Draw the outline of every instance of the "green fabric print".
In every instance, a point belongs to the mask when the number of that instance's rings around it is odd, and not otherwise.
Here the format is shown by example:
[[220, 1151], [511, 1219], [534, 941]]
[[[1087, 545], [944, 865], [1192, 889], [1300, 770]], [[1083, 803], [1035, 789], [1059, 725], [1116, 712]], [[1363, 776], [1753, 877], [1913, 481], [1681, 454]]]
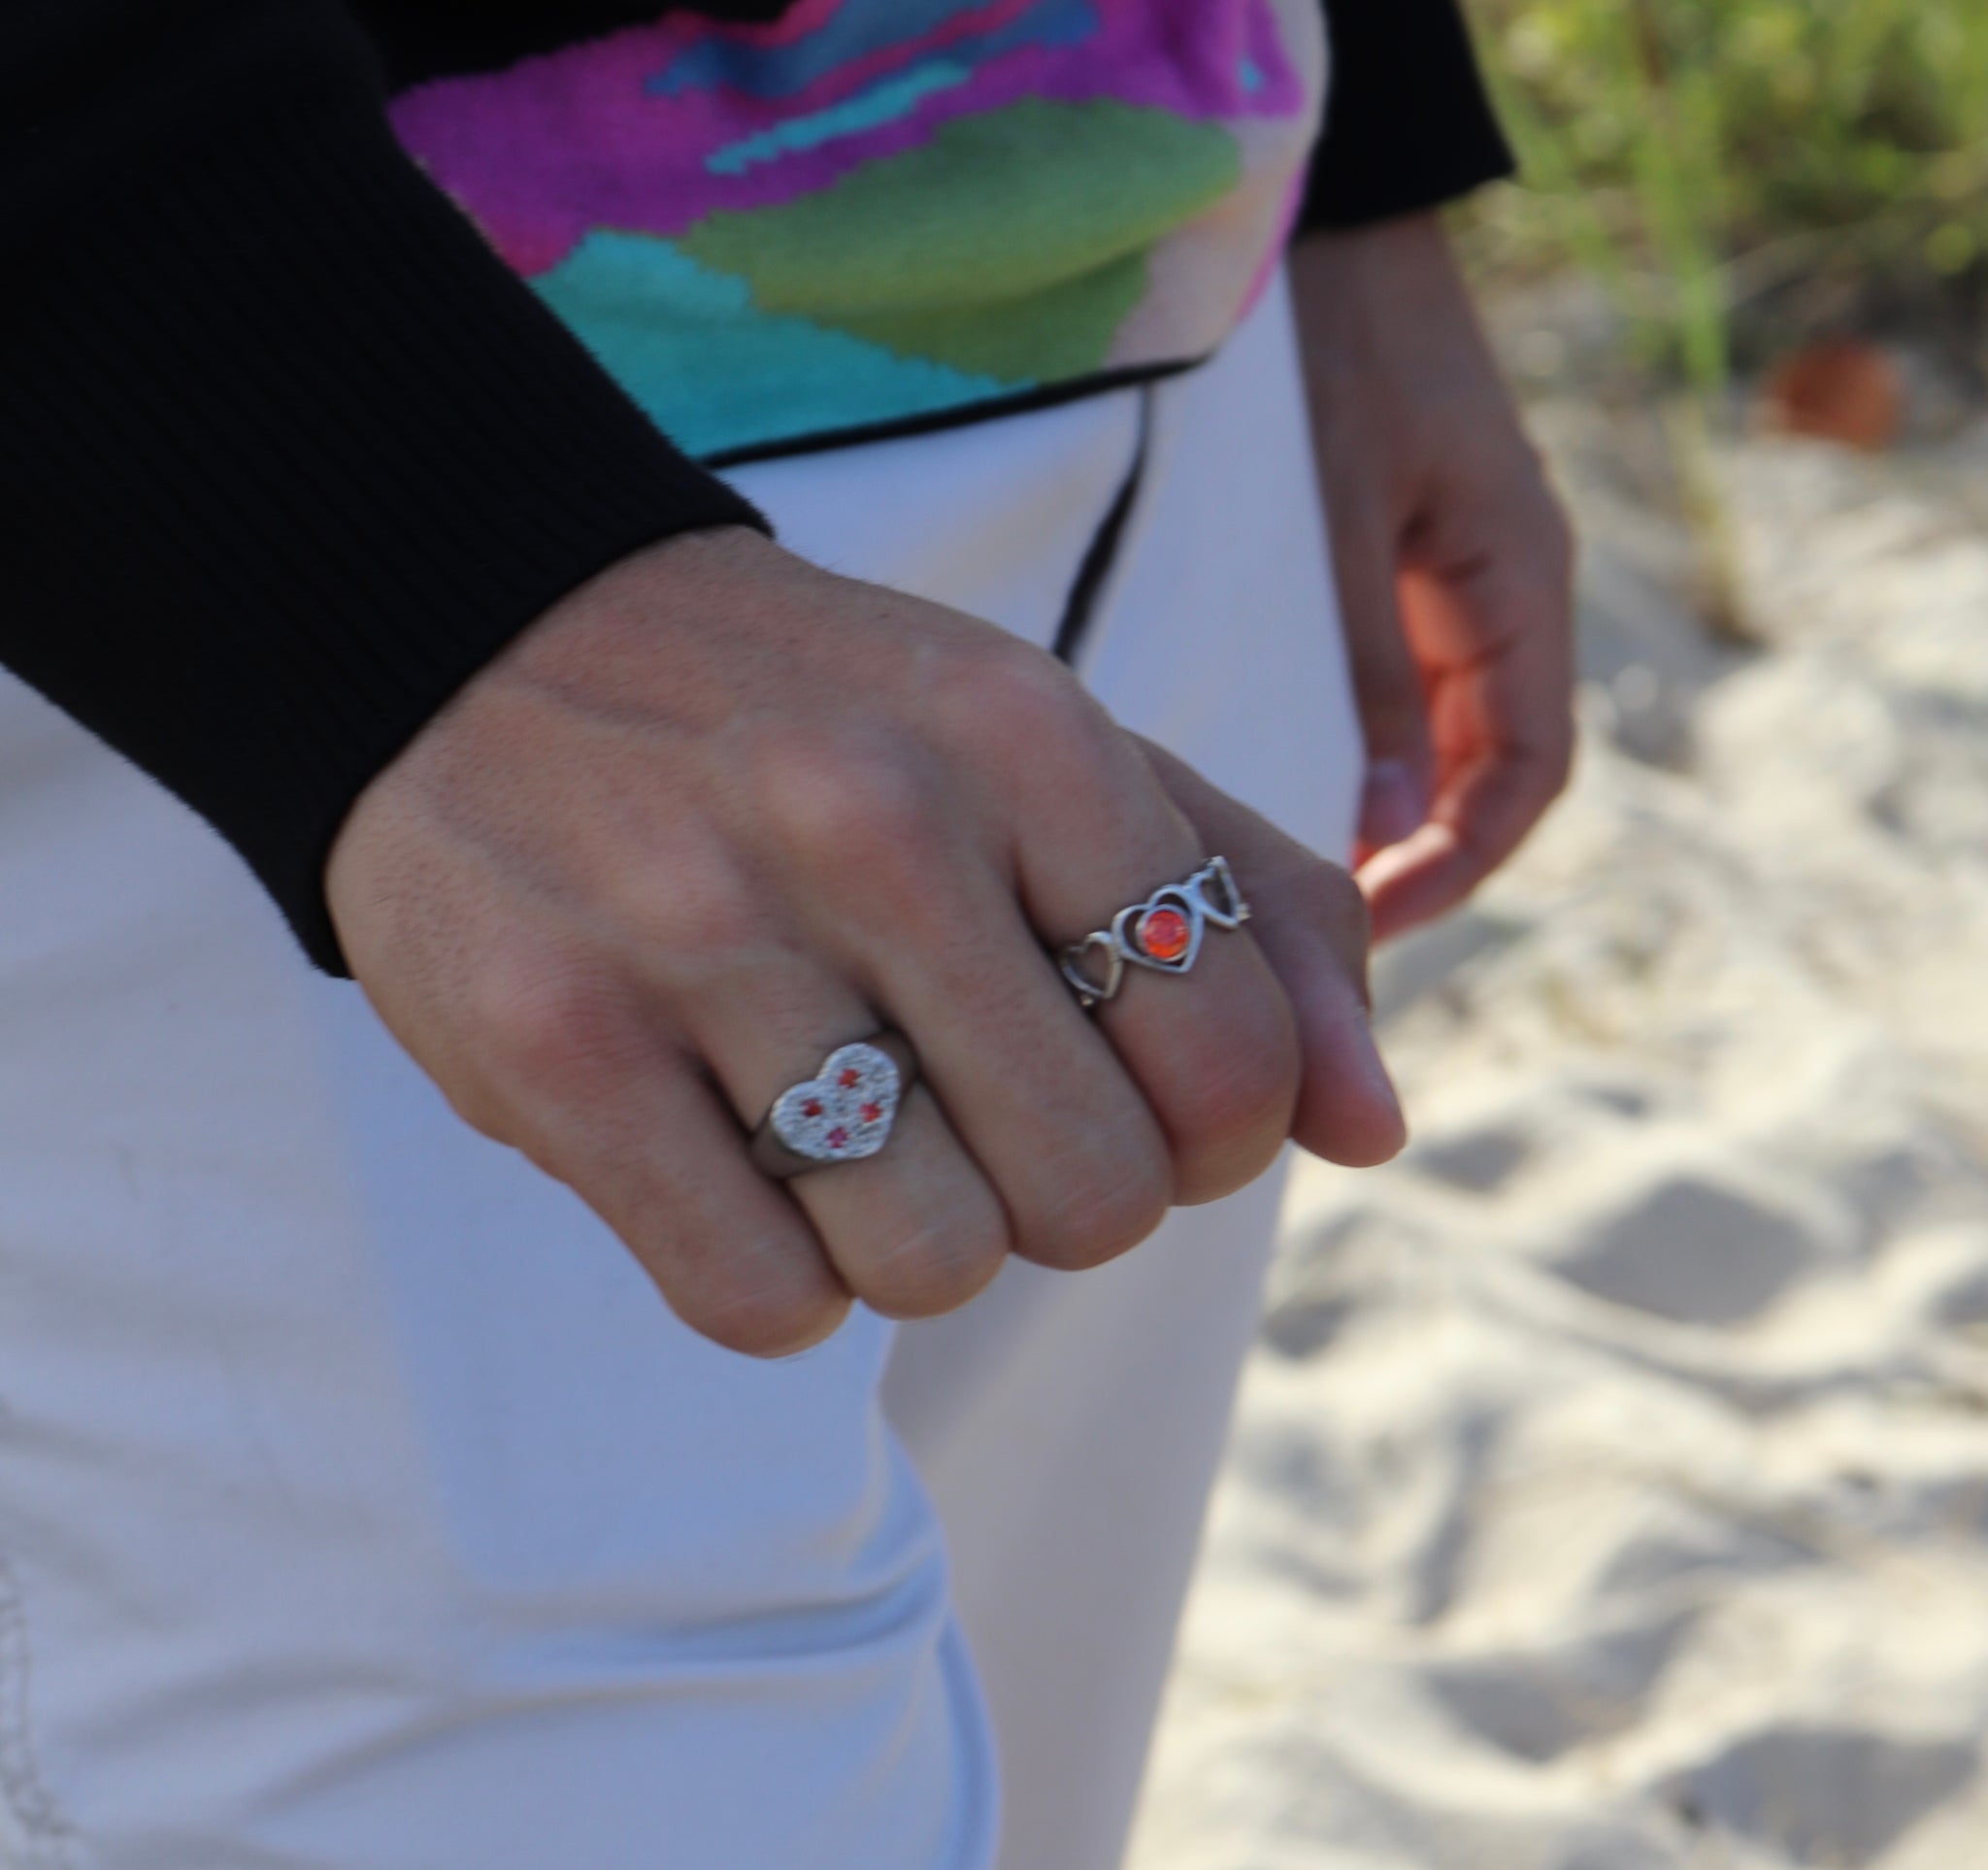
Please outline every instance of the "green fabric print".
[[1240, 151], [1226, 129], [1107, 99], [1077, 105], [1027, 98], [996, 111], [951, 119], [919, 148], [865, 164], [828, 188], [778, 207], [710, 216], [683, 234], [679, 247], [703, 266], [748, 281], [758, 312], [804, 316], [914, 356], [1012, 384], [1078, 375], [1100, 368], [1118, 325], [1146, 288], [1145, 254], [1152, 244], [1228, 194], [1242, 175]]

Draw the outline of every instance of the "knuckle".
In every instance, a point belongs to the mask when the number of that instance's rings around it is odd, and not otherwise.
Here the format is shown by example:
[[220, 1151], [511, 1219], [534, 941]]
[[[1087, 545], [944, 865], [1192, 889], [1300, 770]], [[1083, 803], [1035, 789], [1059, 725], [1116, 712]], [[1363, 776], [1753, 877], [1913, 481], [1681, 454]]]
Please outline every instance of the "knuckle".
[[528, 1152], [527, 1137], [511, 1105], [493, 1085], [473, 1075], [442, 1085], [446, 1099], [456, 1117], [473, 1130], [501, 1145]]
[[1364, 952], [1371, 942], [1371, 917], [1366, 897], [1348, 871], [1339, 865], [1319, 858], [1307, 863], [1300, 874], [1288, 879], [1298, 916], [1306, 924], [1319, 928], [1338, 952]]
[[992, 1282], [1009, 1252], [1011, 1244], [1004, 1217], [991, 1202], [985, 1215], [969, 1216], [956, 1210], [935, 1214], [902, 1230], [882, 1247], [854, 1287], [873, 1310], [888, 1318], [905, 1319], [938, 1316], [963, 1305]]
[[1033, 759], [1045, 755], [1073, 755], [1088, 751], [1096, 736], [1096, 710], [1070, 671], [1047, 652], [1014, 639], [999, 637], [958, 652], [958, 665], [948, 672], [950, 715], [963, 738], [1011, 762], [1020, 749]]
[[613, 885], [616, 906], [626, 921], [657, 955], [669, 959], [694, 959], [747, 950], [762, 940], [767, 918], [765, 906], [742, 865], [713, 838], [685, 838], [655, 858], [624, 868]]
[[1227, 1160], [1242, 1149], [1254, 1156], [1275, 1149], [1288, 1131], [1301, 1083], [1301, 1060], [1291, 1018], [1242, 1016], [1227, 1023], [1213, 1044], [1184, 1048], [1185, 1074], [1174, 1092], [1187, 1151]]
[[1512, 571], [1523, 580], [1525, 592], [1535, 603], [1535, 628], [1550, 629], [1556, 636], [1572, 636], [1574, 625], [1572, 598], [1578, 554], [1577, 539], [1566, 509], [1536, 460], [1535, 472], [1518, 497], [1524, 502], [1513, 518], [1509, 532], [1514, 542]]
[[465, 989], [474, 1046], [501, 1080], [522, 1081], [537, 1090], [572, 1093], [593, 1083], [626, 1044], [633, 1028], [621, 993], [598, 965], [563, 950], [514, 942], [485, 956]]
[[1115, 1258], [1150, 1235], [1163, 1221], [1174, 1195], [1169, 1164], [1157, 1149], [1128, 1147], [1109, 1152], [1091, 1152], [1084, 1160], [1066, 1156], [1044, 1181], [1043, 1190], [1025, 1220], [1018, 1221], [1015, 1251], [1026, 1258], [1059, 1270], [1083, 1270]]
[[1577, 539], [1568, 511], [1546, 478], [1542, 467], [1540, 474], [1541, 551], [1543, 562], [1559, 584], [1572, 580], [1577, 556]]
[[1013, 818], [1065, 843], [1086, 843], [1142, 855], [1162, 874], [1190, 835], [1156, 776], [1127, 735], [1064, 664], [1030, 644], [1020, 643], [987, 653], [984, 670], [963, 690], [957, 736], [976, 775], [990, 785]]
[[805, 1221], [779, 1201], [755, 1219], [744, 1212], [734, 1193], [708, 1185], [691, 1161], [644, 1164], [633, 1173], [605, 1211], [672, 1309], [688, 1327], [726, 1349], [758, 1357], [781, 1357], [808, 1349], [838, 1329], [849, 1307], [850, 1296]]
[[777, 1358], [795, 1354], [824, 1341], [840, 1327], [851, 1305], [847, 1295], [801, 1287], [796, 1284], [751, 1284], [740, 1282], [688, 1297], [669, 1294], [671, 1304], [687, 1325], [719, 1346], [752, 1357]]
[[1559, 796], [1572, 781], [1575, 754], [1573, 737], [1569, 734], [1558, 739], [1543, 752], [1541, 760], [1541, 780], [1542, 803]]
[[779, 843], [800, 860], [814, 866], [826, 861], [853, 874], [883, 878], [917, 866], [944, 842], [936, 787], [916, 758], [905, 748], [866, 743], [851, 736], [768, 751], [760, 762], [762, 804]]
[[1571, 719], [1563, 726], [1557, 723], [1553, 730], [1517, 747], [1509, 757], [1509, 785], [1513, 803], [1525, 827], [1530, 828], [1564, 790], [1572, 780], [1576, 751]]

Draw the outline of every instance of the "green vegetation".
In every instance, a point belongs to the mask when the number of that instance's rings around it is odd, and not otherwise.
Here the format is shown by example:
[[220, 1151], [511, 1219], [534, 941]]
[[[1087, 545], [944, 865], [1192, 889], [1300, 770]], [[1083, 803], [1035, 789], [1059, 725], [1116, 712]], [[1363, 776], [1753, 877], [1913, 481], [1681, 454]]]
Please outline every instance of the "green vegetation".
[[1525, 186], [1488, 191], [1470, 215], [1469, 243], [1480, 263], [1508, 276], [1578, 263], [1604, 282], [1625, 317], [1638, 362], [1679, 378], [1702, 412], [1713, 407], [1727, 384], [1735, 347], [1875, 315], [1979, 309], [1988, 273], [1988, 0], [1475, 0], [1474, 15], [1498, 101], [1524, 166]]

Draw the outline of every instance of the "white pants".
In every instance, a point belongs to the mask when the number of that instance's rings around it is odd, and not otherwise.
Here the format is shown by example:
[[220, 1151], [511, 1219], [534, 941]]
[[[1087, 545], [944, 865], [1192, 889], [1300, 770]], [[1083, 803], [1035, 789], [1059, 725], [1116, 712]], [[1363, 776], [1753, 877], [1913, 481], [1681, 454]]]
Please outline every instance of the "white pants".
[[[238, 860], [202, 822], [20, 684], [0, 675], [0, 1865], [22, 1870], [1108, 1870], [1119, 1855], [1273, 1224], [1276, 1180], [1171, 1220], [1155, 1239], [1102, 1272], [1060, 1277], [1018, 1263], [952, 1318], [896, 1328], [859, 1309], [827, 1345], [773, 1365], [728, 1354], [679, 1326], [613, 1238], [564, 1187], [465, 1127], [385, 1034], [355, 986], [314, 975]], [[1210, 366], [1156, 388], [1147, 479], [1088, 638], [1083, 669], [1111, 709], [1322, 850], [1346, 842], [1358, 759], [1280, 289]], [[983, 426], [740, 471], [791, 546], [851, 573], [934, 596], [1046, 642], [1078, 561], [1135, 447], [1136, 391]]]

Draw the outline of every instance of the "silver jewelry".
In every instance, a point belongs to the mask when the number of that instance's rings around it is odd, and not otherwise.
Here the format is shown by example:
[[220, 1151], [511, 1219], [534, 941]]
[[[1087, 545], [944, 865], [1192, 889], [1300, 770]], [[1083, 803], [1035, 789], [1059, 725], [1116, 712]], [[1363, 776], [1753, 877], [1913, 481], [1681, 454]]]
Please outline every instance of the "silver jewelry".
[[1086, 1010], [1116, 995], [1128, 963], [1172, 975], [1188, 973], [1198, 955], [1207, 926], [1232, 931], [1252, 916], [1225, 859], [1216, 855], [1181, 884], [1164, 885], [1143, 901], [1119, 910], [1107, 927], [1064, 948], [1058, 957], [1060, 972]]
[[916, 1079], [916, 1061], [908, 1041], [894, 1032], [878, 1032], [867, 1040], [843, 1046], [827, 1055], [816, 1077], [782, 1090], [751, 1137], [750, 1152], [755, 1164], [769, 1176], [784, 1180], [828, 1165], [866, 1158], [879, 1152], [887, 1141], [903, 1096]]

